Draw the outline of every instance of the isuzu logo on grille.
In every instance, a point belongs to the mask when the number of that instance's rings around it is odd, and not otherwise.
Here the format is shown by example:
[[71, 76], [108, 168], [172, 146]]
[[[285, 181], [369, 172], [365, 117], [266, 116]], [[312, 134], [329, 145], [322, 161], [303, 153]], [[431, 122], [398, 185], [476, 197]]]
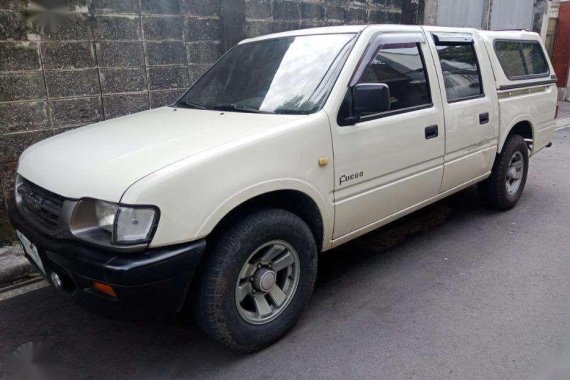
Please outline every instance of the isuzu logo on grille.
[[43, 202], [43, 198], [41, 195], [34, 193], [33, 192], [24, 190], [25, 191], [20, 191], [21, 195], [22, 195], [22, 199], [26, 206], [35, 211], [41, 211], [42, 206]]

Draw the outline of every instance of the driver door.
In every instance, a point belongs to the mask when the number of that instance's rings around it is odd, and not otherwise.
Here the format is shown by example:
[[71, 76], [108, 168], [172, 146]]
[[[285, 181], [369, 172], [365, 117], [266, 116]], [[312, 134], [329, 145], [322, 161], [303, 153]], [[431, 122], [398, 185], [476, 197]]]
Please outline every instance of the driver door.
[[[334, 239], [340, 239], [355, 232], [365, 232], [379, 226], [401, 212], [438, 195], [443, 173], [444, 137], [444, 123], [442, 105], [435, 68], [423, 32], [377, 34], [372, 40], [353, 76], [333, 130], [334, 157], [336, 178], [334, 191], [335, 213]], [[352, 103], [351, 90], [358, 83], [384, 83], [389, 87], [389, 110], [377, 114], [353, 115], [350, 111], [356, 107]]]

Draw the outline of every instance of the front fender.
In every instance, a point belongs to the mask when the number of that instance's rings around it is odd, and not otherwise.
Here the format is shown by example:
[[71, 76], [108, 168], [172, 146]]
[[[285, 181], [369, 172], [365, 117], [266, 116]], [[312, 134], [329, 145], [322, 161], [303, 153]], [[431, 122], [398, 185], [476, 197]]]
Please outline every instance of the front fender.
[[269, 128], [265, 131], [203, 152], [168, 166], [145, 177], [130, 186], [124, 194], [121, 201], [130, 204], [153, 204], [161, 210], [160, 221], [150, 246], [157, 247], [188, 242], [206, 237], [223, 217], [240, 204], [262, 194], [279, 190], [294, 190], [304, 193], [314, 201], [321, 213], [324, 229], [323, 249], [327, 248], [332, 235], [333, 211], [332, 193], [334, 185], [334, 164], [319, 166], [319, 157], [333, 157], [330, 131], [328, 120], [322, 111], [302, 118], [286, 125]]
[[210, 233], [221, 220], [233, 210], [248, 201], [261, 195], [276, 191], [289, 190], [297, 191], [303, 193], [311, 198], [317, 206], [321, 215], [323, 223], [323, 248], [327, 249], [330, 242], [328, 237], [332, 236], [332, 227], [333, 214], [332, 203], [327, 201], [319, 191], [309, 183], [301, 180], [290, 178], [285, 178], [281, 179], [275, 179], [250, 186], [230, 196], [214, 210], [208, 218], [202, 224], [194, 237], [195, 240], [205, 237]]

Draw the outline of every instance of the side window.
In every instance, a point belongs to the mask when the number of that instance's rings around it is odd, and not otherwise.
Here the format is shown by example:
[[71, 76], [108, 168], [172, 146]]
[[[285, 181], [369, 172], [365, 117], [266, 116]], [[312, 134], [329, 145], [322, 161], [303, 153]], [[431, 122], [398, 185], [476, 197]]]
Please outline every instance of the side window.
[[524, 42], [526, 43], [521, 43], [523, 54], [526, 64], [526, 66], [530, 75], [549, 75], [549, 67], [543, 52], [542, 48], [539, 43], [528, 43]]
[[448, 102], [455, 102], [481, 96], [484, 95], [479, 65], [473, 43], [465, 44], [449, 42], [450, 43], [440, 44], [436, 45], [442, 71]]
[[380, 47], [370, 63], [369, 63], [357, 83], [383, 83], [389, 86], [390, 94], [390, 112], [431, 104], [431, 99], [424, 62], [421, 54], [420, 43], [397, 43], [385, 44]]
[[538, 41], [497, 40], [495, 43], [495, 50], [500, 63], [506, 76], [510, 79], [527, 79], [535, 77], [549, 76], [549, 67], [542, 48]]
[[524, 76], [526, 73], [524, 59], [520, 45], [518, 42], [502, 41], [496, 41], [495, 47], [499, 61], [508, 78]]

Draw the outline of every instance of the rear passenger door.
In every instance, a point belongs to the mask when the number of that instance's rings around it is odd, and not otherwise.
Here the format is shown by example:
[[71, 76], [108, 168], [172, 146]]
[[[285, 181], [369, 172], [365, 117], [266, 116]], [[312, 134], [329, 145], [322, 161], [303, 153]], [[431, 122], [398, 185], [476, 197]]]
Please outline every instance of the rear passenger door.
[[437, 68], [440, 86], [442, 90], [446, 138], [444, 164], [444, 172], [440, 192], [444, 192], [462, 185], [487, 173], [491, 168], [496, 151], [496, 137], [498, 125], [498, 108], [489, 60], [482, 44], [477, 42], [478, 35], [471, 33], [452, 33], [445, 31], [429, 30], [427, 34]]

